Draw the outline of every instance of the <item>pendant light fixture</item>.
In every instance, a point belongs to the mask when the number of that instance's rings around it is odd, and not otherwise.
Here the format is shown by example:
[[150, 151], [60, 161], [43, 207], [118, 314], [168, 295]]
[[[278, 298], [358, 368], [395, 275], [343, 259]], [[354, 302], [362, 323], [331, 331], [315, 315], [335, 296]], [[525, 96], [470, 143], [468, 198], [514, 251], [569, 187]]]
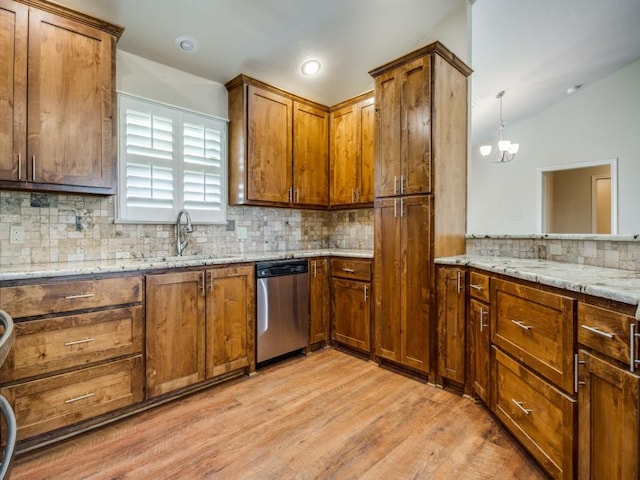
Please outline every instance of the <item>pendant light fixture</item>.
[[[504, 139], [504, 124], [502, 116], [502, 99], [506, 91], [502, 90], [497, 93], [496, 97], [500, 102], [500, 119], [498, 129], [498, 139], [496, 152], [490, 161], [494, 163], [506, 163], [512, 161], [519, 149], [519, 144]], [[489, 157], [493, 150], [492, 145], [484, 145], [480, 147], [481, 154], [485, 157]]]

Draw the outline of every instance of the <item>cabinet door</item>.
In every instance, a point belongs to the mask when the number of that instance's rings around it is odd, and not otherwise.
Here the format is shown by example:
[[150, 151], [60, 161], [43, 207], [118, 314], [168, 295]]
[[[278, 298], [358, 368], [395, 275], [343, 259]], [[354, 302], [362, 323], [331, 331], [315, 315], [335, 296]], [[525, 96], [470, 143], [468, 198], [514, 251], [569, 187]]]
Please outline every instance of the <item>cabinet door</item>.
[[640, 377], [586, 352], [582, 350], [579, 352], [580, 368], [578, 395], [578, 479], [604, 479], [611, 480], [638, 479], [640, 473], [639, 462], [640, 454], [639, 439]]
[[490, 334], [489, 307], [477, 300], [471, 299], [469, 303], [468, 325], [469, 345], [469, 374], [471, 378], [471, 387], [474, 393], [483, 401], [487, 404], [491, 402], [489, 397], [490, 391], [489, 387], [490, 371]]
[[294, 127], [293, 168], [293, 202], [299, 205], [320, 206], [328, 207], [329, 201], [328, 158], [329, 140], [328, 136], [329, 126], [329, 116], [327, 111], [294, 101], [294, 114], [293, 123]]
[[399, 362], [401, 361], [400, 333], [401, 323], [401, 285], [402, 281], [401, 256], [401, 228], [399, 204], [399, 199], [395, 198], [376, 199], [374, 212], [375, 218], [374, 258], [375, 264], [374, 272], [375, 316], [375, 353], [380, 357]]
[[431, 139], [431, 93], [430, 56], [409, 63], [402, 67], [401, 78], [401, 159], [402, 167], [400, 183], [400, 192], [404, 194], [431, 193], [431, 163], [430, 159]]
[[205, 320], [204, 271], [148, 275], [146, 281], [146, 373], [147, 399], [193, 384], [205, 379]]
[[310, 288], [310, 344], [327, 341], [329, 337], [329, 305], [330, 301], [329, 286], [329, 278], [328, 259], [324, 258], [310, 260], [310, 272], [309, 276]]
[[338, 278], [332, 278], [332, 302], [333, 336], [335, 340], [365, 352], [370, 352], [370, 314], [371, 308], [369, 283]]
[[330, 135], [331, 161], [331, 206], [355, 203], [357, 172], [356, 156], [357, 148], [356, 134], [357, 122], [357, 113], [353, 104], [331, 113]]
[[404, 364], [425, 372], [429, 371], [430, 361], [430, 350], [431, 338], [430, 329], [433, 324], [431, 308], [433, 274], [431, 256], [431, 198], [427, 196], [398, 198], [399, 212], [401, 220], [401, 260], [403, 276], [401, 283], [402, 292], [400, 313], [402, 338], [401, 360]]
[[376, 117], [375, 136], [376, 140], [375, 147], [375, 197], [385, 197], [400, 194], [399, 182], [401, 177], [401, 140], [402, 136], [401, 127], [401, 86], [400, 79], [401, 73], [399, 69], [394, 69], [375, 78], [375, 101]]
[[7, 180], [14, 181], [26, 179], [26, 96], [27, 62], [28, 7], [10, 0], [0, 0], [0, 73], [0, 130], [0, 180]]
[[356, 197], [357, 203], [371, 203], [374, 199], [374, 180], [375, 134], [375, 106], [374, 99], [370, 98], [357, 104], [359, 125], [358, 132], [358, 144], [357, 149], [358, 155], [358, 166], [357, 170], [358, 176]]
[[449, 267], [440, 267], [437, 271], [437, 304], [438, 308], [437, 317], [437, 340], [438, 376], [463, 383], [465, 379], [465, 296], [466, 273], [464, 269]]
[[206, 325], [206, 377], [209, 378], [242, 368], [249, 367], [254, 363], [253, 346], [253, 326], [255, 315], [254, 309], [255, 299], [255, 283], [254, 268], [250, 266], [212, 269], [207, 271], [208, 287]]
[[278, 94], [249, 84], [248, 89], [248, 123], [247, 128], [248, 132], [247, 199], [251, 200], [280, 203], [290, 203], [291, 197], [292, 167], [292, 101], [288, 98]]
[[28, 114], [28, 153], [29, 180], [38, 183], [57, 184], [114, 189], [115, 165], [112, 150], [113, 135], [112, 124], [112, 51], [114, 40], [111, 35], [80, 23], [31, 8], [29, 16]]

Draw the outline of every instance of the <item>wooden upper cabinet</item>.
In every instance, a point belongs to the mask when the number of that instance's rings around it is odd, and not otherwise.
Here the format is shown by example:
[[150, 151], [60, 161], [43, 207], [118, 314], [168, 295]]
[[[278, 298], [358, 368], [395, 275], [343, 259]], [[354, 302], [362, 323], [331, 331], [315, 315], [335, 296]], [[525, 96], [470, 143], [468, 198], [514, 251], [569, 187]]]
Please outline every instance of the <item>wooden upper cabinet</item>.
[[1, 152], [0, 167], [0, 186], [17, 189], [66, 191], [111, 194], [115, 192], [116, 169], [115, 156], [114, 114], [115, 42], [122, 29], [69, 10], [43, 2], [42, 9], [3, 0], [0, 4], [0, 43], [3, 53], [0, 57], [3, 72], [8, 72], [0, 80], [0, 102], [3, 106], [0, 121]]
[[431, 164], [430, 160], [431, 138], [431, 123], [430, 56], [417, 59], [380, 76], [375, 79], [378, 141], [377, 146], [378, 152], [376, 168], [378, 196], [388, 196], [406, 194], [431, 193]]
[[292, 160], [291, 135], [292, 123], [292, 101], [288, 98], [273, 92], [249, 84], [247, 93], [248, 101], [248, 126], [247, 199], [252, 200], [277, 203], [289, 203], [291, 194]]
[[317, 208], [328, 207], [328, 125], [329, 119], [328, 108], [303, 99], [244, 75], [240, 75], [226, 84], [229, 94], [230, 137], [229, 154], [229, 203], [234, 205], [295, 206]]
[[369, 205], [373, 200], [373, 166], [374, 152], [375, 108], [372, 91], [332, 107], [330, 119], [331, 195], [330, 203], [332, 207], [343, 206], [351, 206], [361, 204]]
[[300, 102], [294, 101], [293, 108], [294, 147], [293, 152], [293, 203], [300, 205], [329, 205], [329, 181], [328, 177], [329, 157], [329, 114], [326, 110], [317, 108]]
[[0, 78], [0, 180], [18, 181], [26, 179], [26, 100], [27, 56], [28, 20], [28, 7], [10, 0], [0, 0], [0, 69], [1, 73]]

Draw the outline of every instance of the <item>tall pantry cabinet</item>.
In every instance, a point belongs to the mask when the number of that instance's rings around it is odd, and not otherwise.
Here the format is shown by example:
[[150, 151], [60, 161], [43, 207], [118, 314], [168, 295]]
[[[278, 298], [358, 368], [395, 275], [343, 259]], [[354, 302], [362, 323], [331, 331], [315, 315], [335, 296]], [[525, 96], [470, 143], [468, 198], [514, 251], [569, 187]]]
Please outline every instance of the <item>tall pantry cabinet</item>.
[[376, 125], [375, 164], [374, 237], [375, 353], [379, 361], [388, 360], [435, 378], [434, 364], [435, 306], [435, 273], [434, 258], [465, 253], [466, 203], [467, 119], [467, 78], [472, 70], [438, 41], [369, 72], [374, 78]]

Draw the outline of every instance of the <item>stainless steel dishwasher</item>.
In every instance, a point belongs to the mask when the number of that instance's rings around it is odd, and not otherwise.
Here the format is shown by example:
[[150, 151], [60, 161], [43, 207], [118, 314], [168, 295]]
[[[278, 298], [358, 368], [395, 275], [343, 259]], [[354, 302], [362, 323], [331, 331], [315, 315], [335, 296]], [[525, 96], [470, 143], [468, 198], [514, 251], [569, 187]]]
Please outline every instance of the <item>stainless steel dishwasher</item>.
[[306, 260], [288, 260], [273, 262], [262, 262], [256, 264], [257, 292], [257, 336], [256, 340], [257, 362], [259, 363], [306, 347], [308, 343], [309, 330], [308, 265]]

